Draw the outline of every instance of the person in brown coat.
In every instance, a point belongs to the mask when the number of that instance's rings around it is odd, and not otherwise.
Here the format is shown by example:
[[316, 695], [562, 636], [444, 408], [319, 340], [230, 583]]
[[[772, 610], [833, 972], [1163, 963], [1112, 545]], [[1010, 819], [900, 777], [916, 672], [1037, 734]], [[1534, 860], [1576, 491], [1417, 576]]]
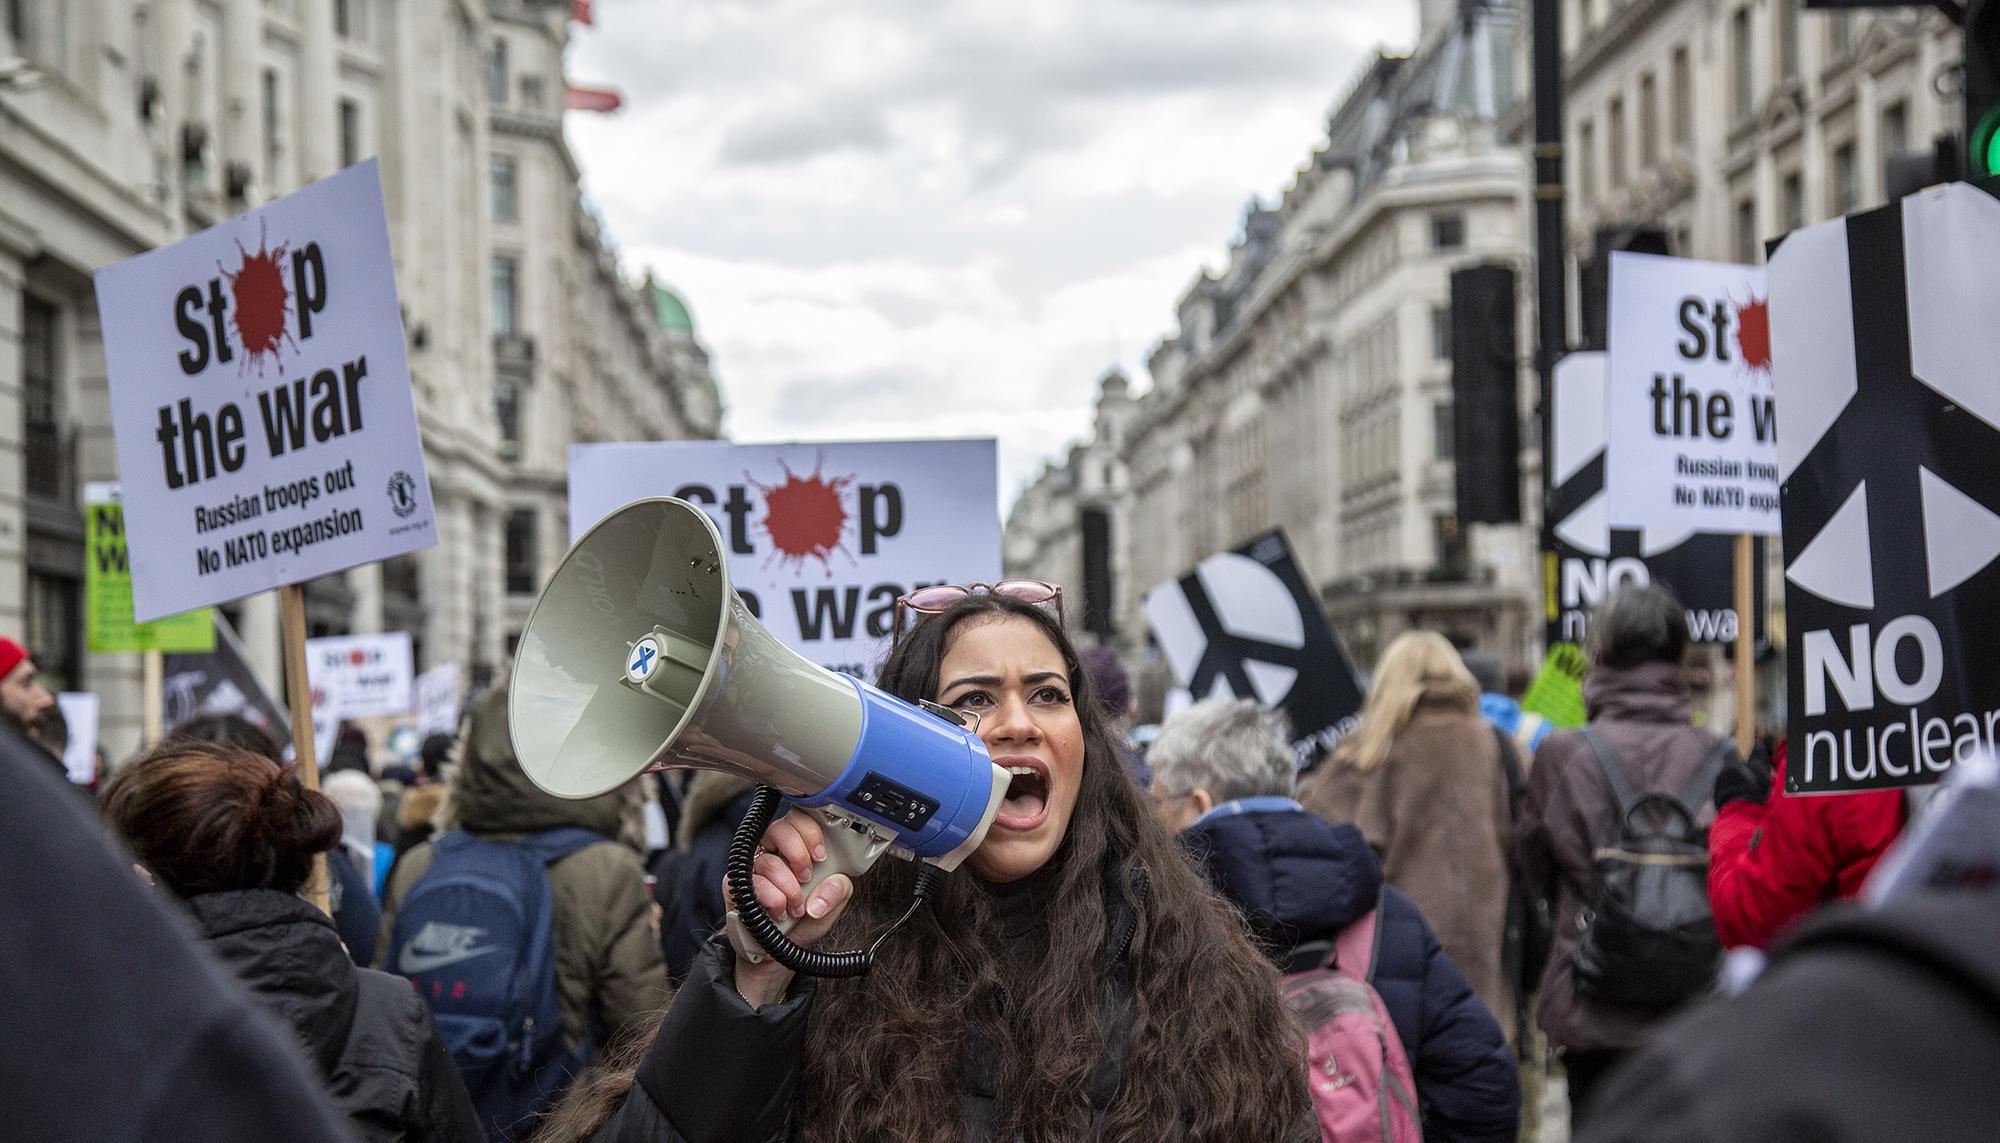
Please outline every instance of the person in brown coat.
[[[513, 748], [507, 717], [508, 688], [502, 681], [476, 700], [468, 714], [462, 760], [451, 781], [450, 809], [456, 821], [441, 824], [440, 830], [455, 827], [485, 839], [508, 840], [563, 826], [582, 826], [606, 838], [555, 862], [548, 869], [553, 898], [556, 971], [566, 1041], [572, 1048], [584, 1043], [595, 1021], [604, 1034], [597, 1042], [601, 1051], [625, 1035], [649, 1032], [670, 996], [641, 854], [629, 841], [627, 789], [576, 802], [560, 799], [537, 788], [522, 769]], [[402, 855], [386, 887], [377, 958], [390, 956], [395, 919], [408, 892], [436, 859], [432, 841], [426, 841]]]
[[1449, 642], [1436, 632], [1410, 631], [1392, 641], [1378, 665], [1359, 724], [1298, 794], [1301, 804], [1331, 821], [1352, 821], [1381, 855], [1385, 878], [1414, 901], [1479, 998], [1512, 1037], [1515, 990], [1502, 961], [1510, 850], [1513, 828], [1496, 736], [1479, 714], [1479, 686]]
[[[1645, 1044], [1666, 1013], [1623, 1007], [1579, 994], [1571, 961], [1579, 943], [1582, 887], [1594, 883], [1593, 854], [1618, 836], [1616, 800], [1581, 731], [1552, 733], [1538, 748], [1520, 821], [1518, 861], [1530, 892], [1553, 904], [1554, 936], [1539, 990], [1538, 1022], [1564, 1060], [1568, 1076], [1573, 1127], [1581, 1124], [1597, 1081], [1626, 1055]], [[1620, 589], [1598, 608], [1591, 621], [1593, 667], [1583, 687], [1590, 724], [1615, 753], [1636, 791], [1681, 794], [1719, 744], [1715, 736], [1693, 726], [1681, 664], [1689, 639], [1683, 605], [1666, 589], [1650, 585]], [[1707, 801], [1694, 808], [1704, 826], [1714, 815]]]

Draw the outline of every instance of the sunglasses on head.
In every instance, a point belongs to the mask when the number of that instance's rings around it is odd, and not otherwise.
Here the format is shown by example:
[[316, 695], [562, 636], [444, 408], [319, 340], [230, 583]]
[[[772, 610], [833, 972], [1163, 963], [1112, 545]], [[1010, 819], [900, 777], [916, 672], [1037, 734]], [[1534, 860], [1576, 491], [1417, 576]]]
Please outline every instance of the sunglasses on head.
[[988, 594], [1005, 597], [1038, 606], [1053, 602], [1059, 627], [1064, 623], [1061, 587], [1043, 581], [1024, 579], [1006, 579], [993, 584], [977, 583], [965, 585], [937, 585], [916, 590], [897, 598], [894, 625], [892, 629], [892, 651], [898, 643], [905, 626], [903, 619], [905, 609], [920, 615], [939, 614], [966, 597], [976, 594]]

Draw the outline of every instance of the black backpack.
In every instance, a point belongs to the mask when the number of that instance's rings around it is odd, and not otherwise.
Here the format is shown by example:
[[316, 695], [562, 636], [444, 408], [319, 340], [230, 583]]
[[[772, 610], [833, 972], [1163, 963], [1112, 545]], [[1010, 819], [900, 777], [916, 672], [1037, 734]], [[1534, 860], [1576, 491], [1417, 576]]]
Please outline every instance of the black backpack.
[[1714, 780], [1733, 753], [1726, 740], [1715, 747], [1680, 798], [1657, 792], [1635, 794], [1622, 763], [1594, 727], [1582, 731], [1617, 802], [1617, 832], [1612, 844], [1601, 847], [1594, 854], [1595, 886], [1585, 894], [1580, 939], [1571, 961], [1578, 993], [1592, 999], [1637, 1008], [1666, 1009], [1694, 997], [1713, 984], [1723, 952], [1714, 924], [1707, 891], [1708, 854], [1706, 830], [1697, 825], [1698, 810], [1711, 799]]
[[[1507, 854], [1508, 883], [1503, 931], [1502, 964], [1516, 990], [1515, 1032], [1517, 1050], [1526, 1051], [1530, 1041], [1529, 997], [1539, 988], [1540, 977], [1548, 959], [1554, 928], [1549, 902], [1534, 893], [1520, 866], [1512, 845]], [[1517, 832], [1527, 796], [1526, 778], [1513, 736], [1497, 726], [1491, 728], [1498, 747], [1502, 778], [1511, 822]]]

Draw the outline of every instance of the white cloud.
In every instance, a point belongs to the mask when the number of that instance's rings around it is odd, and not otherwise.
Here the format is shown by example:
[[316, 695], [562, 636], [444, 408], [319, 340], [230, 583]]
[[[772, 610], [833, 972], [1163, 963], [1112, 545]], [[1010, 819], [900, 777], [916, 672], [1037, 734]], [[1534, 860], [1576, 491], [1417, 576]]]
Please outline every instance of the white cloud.
[[742, 439], [998, 435], [1005, 497], [1087, 430], [1096, 377], [1116, 363], [1139, 377], [1147, 347], [1172, 328], [1174, 303], [1204, 262], [1217, 263], [1251, 193], [1274, 196], [1320, 139], [1326, 113], [1376, 42], [1406, 43], [1414, 32], [1414, 7], [1294, 0], [857, 0], [831, 5], [803, 0], [597, 0], [595, 28], [576, 28], [568, 67], [577, 81], [623, 88], [627, 109], [613, 116], [569, 115], [567, 126], [589, 190], [634, 270], [647, 265], [687, 297], [731, 408], [731, 431]]

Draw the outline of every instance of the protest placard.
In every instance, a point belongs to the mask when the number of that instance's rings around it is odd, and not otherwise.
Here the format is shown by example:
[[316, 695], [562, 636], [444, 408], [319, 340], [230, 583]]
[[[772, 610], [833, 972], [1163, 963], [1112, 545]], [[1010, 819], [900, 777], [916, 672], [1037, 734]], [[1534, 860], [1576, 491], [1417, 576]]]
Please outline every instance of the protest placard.
[[268, 733], [281, 751], [289, 751], [291, 738], [290, 719], [284, 706], [267, 693], [256, 677], [228, 621], [218, 614], [215, 625], [215, 649], [205, 653], [168, 653], [164, 659], [162, 703], [165, 725], [170, 728], [196, 715], [237, 715]]
[[1608, 519], [1613, 527], [1657, 529], [1662, 532], [1775, 535], [1778, 531], [1777, 449], [1765, 272], [1756, 267], [1615, 251], [1610, 260], [1605, 477]]
[[441, 664], [418, 675], [414, 682], [414, 698], [412, 714], [420, 737], [432, 734], [456, 734], [461, 696], [461, 680], [459, 664], [454, 661]]
[[1521, 700], [1521, 710], [1541, 716], [1550, 725], [1560, 728], [1581, 727], [1588, 721], [1582, 685], [1590, 664], [1587, 655], [1574, 643], [1557, 643], [1549, 648], [1542, 665]]
[[867, 678], [885, 652], [899, 596], [924, 586], [995, 581], [1001, 566], [995, 441], [979, 440], [844, 442], [742, 445], [718, 441], [577, 445], [570, 452], [569, 503], [572, 540], [621, 506], [646, 497], [673, 496], [698, 504], [713, 517], [729, 552], [732, 583], [767, 631], [816, 663]]
[[1823, 793], [1933, 783], [1960, 761], [1993, 748], [2000, 717], [2000, 670], [1994, 669], [1989, 640], [2000, 621], [2000, 467], [1992, 462], [2000, 443], [2000, 307], [1991, 269], [2000, 259], [2000, 179], [1978, 186], [1951, 184], [1908, 196], [1894, 205], [1794, 231], [1771, 259], [1773, 352], [1786, 411], [1779, 425], [1789, 655], [1788, 793]]
[[199, 608], [145, 624], [134, 623], [131, 579], [123, 509], [116, 484], [92, 482], [85, 486], [85, 512], [86, 544], [85, 579], [87, 647], [93, 652], [169, 651], [182, 652], [207, 652], [215, 647], [213, 609]]
[[1353, 667], [1298, 565], [1282, 530], [1273, 530], [1230, 552], [1209, 556], [1188, 574], [1149, 590], [1144, 603], [1151, 629], [1180, 687], [1197, 699], [1216, 697], [1253, 698], [1268, 709], [1283, 710], [1290, 721], [1296, 762], [1308, 766], [1356, 725], [1363, 698]]
[[99, 733], [100, 697], [93, 692], [63, 692], [55, 696], [69, 735], [61, 756], [68, 777], [74, 784], [87, 785], [95, 778], [95, 756]]
[[[1734, 537], [1693, 534], [1684, 527], [1628, 529], [1611, 527], [1605, 499], [1605, 475], [1607, 463], [1605, 355], [1582, 352], [1566, 355], [1556, 366], [1552, 490], [1545, 533], [1544, 595], [1547, 644], [1587, 643], [1590, 612], [1621, 585], [1659, 582], [1672, 589], [1686, 608], [1691, 637], [1696, 643], [1731, 643], [1737, 636], [1737, 609], [1732, 589]], [[1765, 596], [1760, 579], [1755, 600], [1755, 637], [1764, 638]]]
[[370, 160], [179, 242], [103, 268], [95, 274], [129, 547], [135, 617], [143, 622], [430, 546], [437, 538], [412, 395], [377, 163]]
[[316, 694], [326, 694], [326, 713], [336, 720], [377, 716], [399, 716], [408, 714], [412, 707], [414, 677], [411, 640], [407, 631], [370, 635], [329, 637], [307, 640], [309, 678]]

